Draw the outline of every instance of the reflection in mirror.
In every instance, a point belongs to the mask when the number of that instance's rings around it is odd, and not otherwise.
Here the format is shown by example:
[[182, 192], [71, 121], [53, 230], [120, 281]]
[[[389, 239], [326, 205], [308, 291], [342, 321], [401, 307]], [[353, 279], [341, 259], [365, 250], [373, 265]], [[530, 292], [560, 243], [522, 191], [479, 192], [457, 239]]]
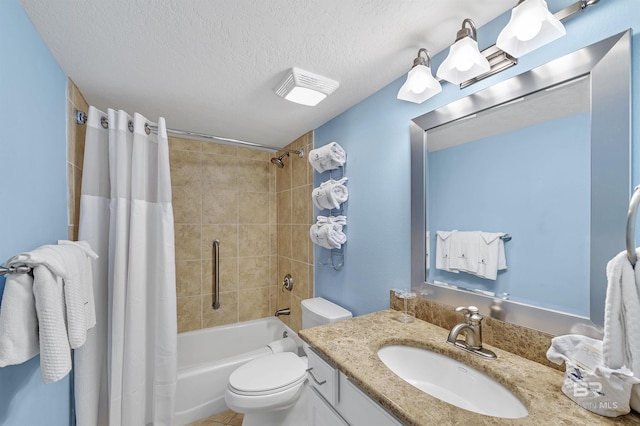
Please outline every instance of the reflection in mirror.
[[[624, 248], [625, 216], [629, 193], [629, 35], [625, 33], [607, 39], [414, 119], [412, 127], [412, 281], [426, 297], [451, 305], [477, 304], [488, 314], [497, 300], [507, 321], [555, 334], [569, 332], [576, 324], [600, 326], [602, 321], [606, 284], [605, 269], [607, 261]], [[466, 273], [437, 261], [449, 230], [507, 233], [513, 238], [503, 243], [506, 265], [492, 280], [476, 272]]]
[[[590, 76], [583, 76], [556, 87], [547, 88], [512, 101], [448, 123], [427, 131], [427, 229], [431, 233], [427, 282], [448, 284], [539, 306], [585, 316], [589, 314], [590, 158]], [[471, 273], [450, 272], [437, 267], [436, 255], [443, 252], [435, 247], [444, 245], [455, 237], [444, 233], [453, 230], [503, 232], [512, 236], [512, 240], [502, 244], [507, 268], [500, 270], [494, 280]], [[498, 241], [492, 245], [484, 244], [488, 250], [498, 250]], [[449, 238], [438, 238], [439, 233]]]

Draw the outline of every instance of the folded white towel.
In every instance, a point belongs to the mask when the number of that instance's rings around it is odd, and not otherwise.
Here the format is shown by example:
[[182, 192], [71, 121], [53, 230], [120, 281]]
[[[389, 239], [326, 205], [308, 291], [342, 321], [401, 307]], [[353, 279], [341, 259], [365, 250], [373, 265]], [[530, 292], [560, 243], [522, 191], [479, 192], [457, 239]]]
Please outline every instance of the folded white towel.
[[318, 216], [317, 221], [310, 229], [310, 238], [315, 244], [328, 249], [340, 249], [347, 240], [346, 234], [343, 231], [343, 226], [346, 225], [346, 216], [327, 217], [323, 216]]
[[[640, 280], [640, 266], [636, 265], [635, 271], [628, 259], [626, 251], [623, 251], [610, 260], [606, 269], [608, 283], [605, 304], [604, 333], [603, 342], [603, 357], [604, 363], [608, 368], [617, 369], [625, 366], [636, 372], [640, 372], [640, 297], [638, 287]], [[631, 394], [631, 408], [640, 411], [640, 385], [634, 385]], [[640, 257], [640, 250], [635, 251]]]
[[476, 274], [478, 269], [478, 264], [480, 260], [479, 254], [480, 241], [480, 236], [478, 231], [467, 231], [463, 232], [459, 231], [452, 234], [450, 238], [451, 239], [449, 253], [449, 269], [454, 270], [463, 271], [469, 273]]
[[456, 229], [451, 231], [437, 231], [436, 248], [436, 268], [442, 270], [450, 272], [458, 273], [458, 271], [450, 269], [449, 264], [450, 258], [451, 236], [458, 231]]
[[342, 179], [338, 180], [331, 179], [325, 182], [321, 183], [320, 187], [314, 189], [312, 193], [312, 200], [316, 208], [321, 209], [338, 209], [342, 203], [348, 200], [348, 190], [345, 185], [347, 178], [343, 177]]
[[480, 277], [493, 280], [497, 280], [497, 274], [498, 270], [502, 270], [507, 268], [504, 247], [504, 242], [502, 238], [505, 234], [500, 232], [498, 233], [479, 232], [480, 237], [478, 241], [479, 245], [478, 254], [479, 252], [479, 263], [476, 275]]
[[27, 273], [12, 273], [7, 276], [0, 311], [0, 367], [23, 363], [40, 352], [38, 338], [38, 325], [33, 292], [33, 277]]
[[343, 148], [335, 142], [330, 142], [330, 143], [309, 152], [308, 159], [310, 163], [316, 171], [320, 173], [340, 167], [346, 162], [346, 154]]

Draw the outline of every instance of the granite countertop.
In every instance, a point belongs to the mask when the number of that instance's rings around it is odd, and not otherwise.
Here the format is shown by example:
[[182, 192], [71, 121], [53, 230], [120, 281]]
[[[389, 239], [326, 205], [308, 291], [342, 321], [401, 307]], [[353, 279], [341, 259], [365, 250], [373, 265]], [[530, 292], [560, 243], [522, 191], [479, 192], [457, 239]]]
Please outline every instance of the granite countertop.
[[[394, 319], [398, 311], [386, 310], [327, 325], [301, 330], [299, 336], [315, 349], [329, 363], [346, 375], [364, 391], [406, 425], [460, 424], [493, 425], [539, 425], [543, 424], [586, 425], [636, 425], [640, 424], [640, 415], [635, 413], [615, 418], [608, 418], [593, 413], [580, 407], [562, 393], [563, 373], [543, 365], [488, 345], [483, 345], [497, 354], [497, 360], [486, 360], [445, 343], [449, 331], [418, 319], [414, 323], [403, 324]], [[466, 364], [488, 375], [512, 391], [528, 408], [529, 416], [519, 419], [503, 419], [475, 413], [450, 405], [415, 388], [397, 376], [381, 362], [376, 353], [381, 346], [402, 344], [424, 348], [441, 353]]]

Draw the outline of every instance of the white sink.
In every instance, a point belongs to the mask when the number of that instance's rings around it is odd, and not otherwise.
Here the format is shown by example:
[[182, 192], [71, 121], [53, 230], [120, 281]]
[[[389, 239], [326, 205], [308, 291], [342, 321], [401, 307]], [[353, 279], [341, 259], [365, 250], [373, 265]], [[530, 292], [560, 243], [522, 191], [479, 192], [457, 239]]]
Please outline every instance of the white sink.
[[427, 350], [409, 346], [396, 345], [379, 348], [378, 356], [387, 367], [401, 378], [418, 389], [448, 403], [467, 410], [486, 415], [505, 418], [520, 418], [528, 415], [528, 409], [507, 388], [480, 372], [464, 364], [443, 355]]

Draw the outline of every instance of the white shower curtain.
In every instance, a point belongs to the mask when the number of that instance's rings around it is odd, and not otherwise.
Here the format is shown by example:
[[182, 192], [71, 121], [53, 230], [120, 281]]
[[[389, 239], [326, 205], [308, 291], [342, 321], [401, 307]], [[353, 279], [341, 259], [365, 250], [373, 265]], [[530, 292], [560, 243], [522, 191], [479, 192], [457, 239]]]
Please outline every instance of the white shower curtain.
[[[153, 426], [172, 426], [175, 394], [177, 362], [177, 335], [174, 237], [167, 136], [164, 118], [159, 118], [157, 135], [145, 133], [146, 118], [138, 114], [131, 117], [123, 111], [108, 110], [106, 114], [90, 106], [88, 114], [80, 212], [79, 239], [88, 241], [100, 257], [94, 265], [97, 326], [90, 333], [86, 344], [74, 353], [76, 422], [78, 426], [110, 425]], [[101, 117], [108, 117], [108, 130], [101, 125]]]

